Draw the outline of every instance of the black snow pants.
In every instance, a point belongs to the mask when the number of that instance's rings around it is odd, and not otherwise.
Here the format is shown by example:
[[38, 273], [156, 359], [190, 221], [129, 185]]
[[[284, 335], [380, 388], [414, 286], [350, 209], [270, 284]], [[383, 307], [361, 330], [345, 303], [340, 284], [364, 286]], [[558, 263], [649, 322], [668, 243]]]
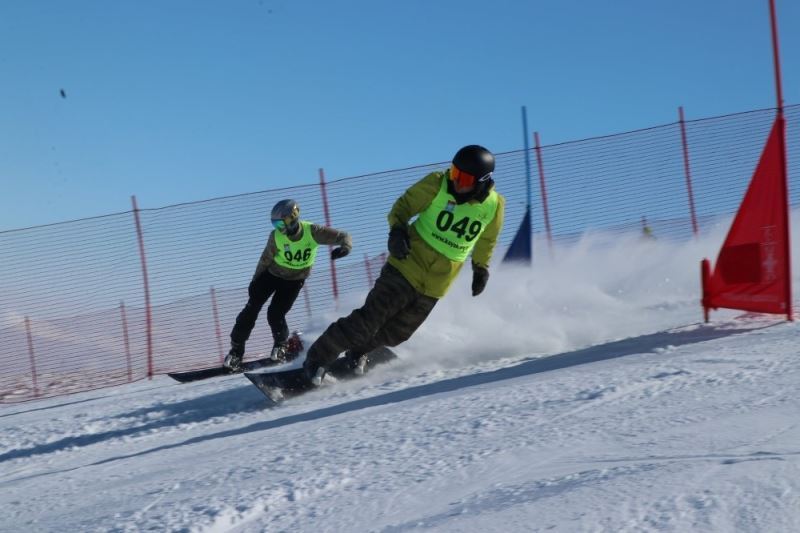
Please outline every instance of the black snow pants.
[[243, 343], [249, 338], [261, 309], [268, 299], [272, 297], [267, 313], [267, 318], [275, 343], [283, 343], [288, 339], [289, 333], [286, 317], [304, 284], [304, 280], [286, 280], [273, 275], [265, 269], [252, 280], [248, 288], [249, 299], [244, 307], [238, 315], [230, 336], [232, 341]]
[[329, 366], [344, 351], [350, 350], [359, 356], [381, 346], [395, 346], [410, 338], [432, 311], [438, 299], [420, 294], [393, 265], [386, 264], [382, 269], [381, 274], [368, 294], [364, 305], [347, 316], [339, 319], [328, 327], [324, 333], [311, 345], [306, 358], [322, 366]]

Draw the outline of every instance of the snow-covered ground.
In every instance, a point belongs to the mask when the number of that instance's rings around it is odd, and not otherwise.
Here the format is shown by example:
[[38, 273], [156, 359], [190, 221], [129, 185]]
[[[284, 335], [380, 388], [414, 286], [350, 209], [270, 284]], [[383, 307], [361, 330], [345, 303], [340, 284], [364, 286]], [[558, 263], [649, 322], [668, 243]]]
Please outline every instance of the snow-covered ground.
[[484, 296], [469, 297], [469, 280], [464, 275], [414, 338], [397, 349], [403, 360], [378, 369], [363, 379], [326, 387], [270, 409], [259, 391], [240, 375], [181, 386], [164, 377], [111, 389], [0, 407], [0, 531], [331, 531], [335, 532], [464, 531], [715, 531], [800, 532], [800, 363], [797, 325], [775, 317], [718, 311], [709, 325], [700, 324], [699, 259], [714, 256], [723, 236], [718, 233], [698, 242], [681, 244], [593, 236], [531, 270], [495, 269]]

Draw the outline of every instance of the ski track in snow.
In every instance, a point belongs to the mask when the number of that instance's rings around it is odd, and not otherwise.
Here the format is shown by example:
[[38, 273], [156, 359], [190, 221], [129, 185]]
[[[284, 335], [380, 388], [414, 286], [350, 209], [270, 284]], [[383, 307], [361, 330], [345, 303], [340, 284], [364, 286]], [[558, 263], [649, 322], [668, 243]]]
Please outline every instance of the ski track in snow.
[[[507, 531], [786, 530], [800, 526], [795, 475], [798, 454], [797, 401], [798, 366], [792, 353], [794, 325], [781, 325], [705, 342], [436, 391], [384, 403], [381, 399], [417, 386], [420, 376], [403, 379], [390, 367], [363, 380], [315, 392], [267, 410], [259, 392], [236, 377], [181, 387], [162, 379], [87, 395], [80, 401], [52, 401], [48, 409], [34, 403], [4, 409], [1, 456], [4, 511], [12, 529], [110, 531], [158, 530], [181, 531]], [[474, 367], [433, 373], [439, 380], [472, 380]]]

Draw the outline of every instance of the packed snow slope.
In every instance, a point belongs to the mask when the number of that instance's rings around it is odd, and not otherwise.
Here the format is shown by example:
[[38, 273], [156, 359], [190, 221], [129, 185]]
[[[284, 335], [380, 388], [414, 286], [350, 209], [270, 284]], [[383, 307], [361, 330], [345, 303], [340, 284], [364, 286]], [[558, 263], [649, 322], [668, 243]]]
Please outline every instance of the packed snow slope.
[[[413, 339], [397, 348], [402, 360], [379, 368], [361, 380], [329, 385], [273, 408], [242, 375], [180, 386], [164, 376], [131, 385], [0, 408], [0, 531], [106, 531], [289, 532], [688, 531], [800, 531], [800, 363], [797, 325], [774, 317], [719, 310], [708, 325], [699, 323], [699, 259], [714, 256], [725, 233], [721, 230], [691, 244], [589, 235], [572, 248], [555, 250], [552, 263], [542, 258], [533, 269], [494, 269], [485, 295], [472, 299], [465, 274]], [[305, 333], [310, 340], [326, 325], [323, 319]]]

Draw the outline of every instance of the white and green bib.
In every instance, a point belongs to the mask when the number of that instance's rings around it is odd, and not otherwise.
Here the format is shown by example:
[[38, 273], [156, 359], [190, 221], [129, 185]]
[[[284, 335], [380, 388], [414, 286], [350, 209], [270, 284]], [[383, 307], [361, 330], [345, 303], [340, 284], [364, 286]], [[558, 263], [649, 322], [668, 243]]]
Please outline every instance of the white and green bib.
[[313, 238], [311, 234], [311, 222], [301, 221], [302, 235], [298, 241], [292, 241], [284, 234], [277, 231], [274, 232], [275, 241], [277, 249], [274, 259], [279, 266], [290, 269], [301, 269], [310, 268], [314, 263], [317, 251], [318, 244]]
[[474, 247], [478, 238], [493, 219], [497, 211], [498, 197], [496, 191], [492, 190], [484, 202], [478, 203], [472, 203], [468, 202], [458, 205], [454, 197], [447, 192], [447, 178], [444, 178], [437, 194], [430, 205], [421, 213], [413, 225], [422, 239], [435, 250], [454, 262], [464, 262]]

